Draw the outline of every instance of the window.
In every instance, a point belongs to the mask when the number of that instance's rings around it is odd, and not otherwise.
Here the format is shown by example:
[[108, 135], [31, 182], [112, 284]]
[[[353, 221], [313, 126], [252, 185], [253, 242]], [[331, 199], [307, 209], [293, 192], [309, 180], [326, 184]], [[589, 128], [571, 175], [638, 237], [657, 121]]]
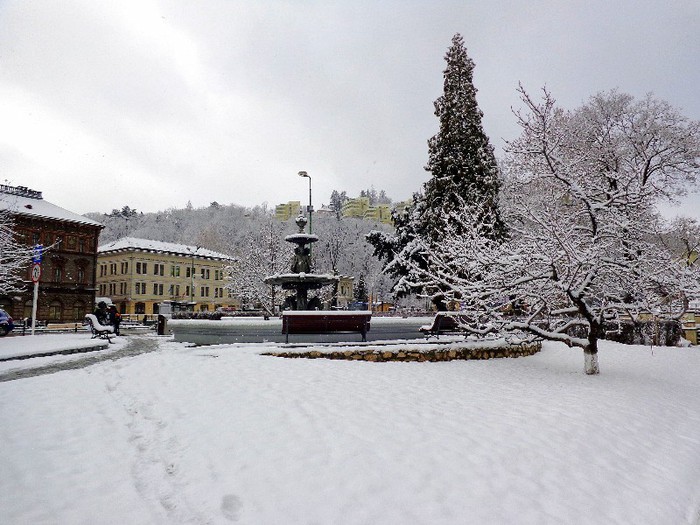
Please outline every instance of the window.
[[85, 239], [83, 238], [79, 238], [78, 243], [78, 251], [82, 253], [83, 252], [85, 252]]
[[135, 304], [135, 313], [138, 314], [145, 314], [145, 303], [143, 303], [139, 302]]
[[180, 285], [175, 285], [175, 296], [179, 296], [180, 294]]
[[163, 295], [163, 289], [164, 291], [163, 284], [154, 283], [153, 286], [153, 295]]
[[62, 269], [60, 266], [56, 266], [53, 270], [53, 282], [58, 283], [62, 282]]
[[37, 232], [33, 232], [32, 235], [32, 244], [36, 245], [39, 244], [40, 244], [40, 234]]
[[81, 301], [78, 301], [73, 304], [73, 320], [78, 321], [84, 318], [86, 314], [85, 303]]
[[122, 262], [121, 265], [121, 274], [127, 274], [128, 272], [128, 262]]
[[62, 305], [60, 301], [55, 300], [50, 303], [49, 308], [49, 320], [60, 320], [62, 317]]
[[200, 290], [201, 293], [200, 294], [201, 297], [209, 297], [209, 287], [201, 287]]
[[137, 262], [136, 265], [136, 273], [139, 274], [147, 274], [147, 263], [145, 262]]
[[201, 278], [204, 279], [209, 279], [210, 277], [210, 270], [208, 269], [202, 268], [200, 274], [201, 272]]
[[164, 276], [164, 264], [160, 264], [156, 263], [154, 265], [154, 269], [153, 274], [156, 275]]
[[80, 266], [77, 269], [77, 279], [79, 283], [83, 284], [87, 281], [85, 281], [86, 276], [84, 267]]
[[190, 295], [190, 286], [186, 286], [185, 290], [185, 294], [188, 298]]
[[115, 263], [110, 263], [110, 275], [113, 275], [117, 273], [117, 264]]
[[190, 278], [194, 269], [189, 266], [187, 267], [186, 268], [186, 277], [189, 278]]

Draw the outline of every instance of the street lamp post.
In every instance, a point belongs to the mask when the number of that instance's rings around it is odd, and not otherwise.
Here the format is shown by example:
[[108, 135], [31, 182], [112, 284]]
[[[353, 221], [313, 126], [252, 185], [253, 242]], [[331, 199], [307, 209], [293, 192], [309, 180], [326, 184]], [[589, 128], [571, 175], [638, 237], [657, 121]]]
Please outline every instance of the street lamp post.
[[301, 177], [308, 178], [309, 182], [309, 204], [307, 209], [308, 213], [309, 221], [309, 234], [313, 233], [312, 232], [312, 216], [313, 210], [312, 201], [312, 197], [311, 178], [306, 171], [299, 171], [298, 174]]
[[191, 247], [188, 247], [188, 251], [190, 251], [191, 255], [190, 277], [191, 281], [190, 292], [190, 306], [192, 307], [192, 311], [194, 311], [194, 273], [195, 269], [194, 264], [195, 260], [195, 256], [200, 247], [196, 245], [194, 252]]

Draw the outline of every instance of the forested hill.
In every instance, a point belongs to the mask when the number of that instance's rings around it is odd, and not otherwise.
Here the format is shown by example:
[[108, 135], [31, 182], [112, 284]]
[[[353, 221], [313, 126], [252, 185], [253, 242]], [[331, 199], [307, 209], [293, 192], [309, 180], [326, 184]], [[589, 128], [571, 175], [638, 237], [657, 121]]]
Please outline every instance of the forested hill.
[[101, 245], [126, 236], [199, 246], [223, 253], [232, 253], [233, 247], [251, 231], [256, 231], [271, 219], [273, 214], [266, 206], [259, 206], [251, 209], [236, 205], [220, 205], [214, 202], [210, 206], [201, 208], [188, 207], [180, 209], [171, 208], [163, 211], [144, 213], [125, 206], [120, 210], [114, 210], [110, 213], [89, 213], [85, 216], [106, 225], [100, 236]]
[[[292, 219], [282, 222], [275, 220], [273, 210], [264, 205], [253, 208], [213, 203], [209, 207], [173, 209], [151, 213], [142, 213], [127, 206], [109, 213], [89, 213], [85, 216], [106, 225], [100, 236], [100, 245], [127, 236], [201, 247], [238, 257], [248, 258], [257, 245], [271, 238], [279, 242], [280, 251], [285, 249], [284, 237], [298, 230]], [[373, 230], [390, 231], [392, 227], [369, 220], [344, 218], [339, 220], [333, 215], [313, 215], [313, 233], [319, 236], [319, 242], [315, 244], [314, 260], [316, 271], [331, 271], [348, 275], [378, 276], [382, 265], [372, 255], [373, 249], [365, 240], [365, 235]]]

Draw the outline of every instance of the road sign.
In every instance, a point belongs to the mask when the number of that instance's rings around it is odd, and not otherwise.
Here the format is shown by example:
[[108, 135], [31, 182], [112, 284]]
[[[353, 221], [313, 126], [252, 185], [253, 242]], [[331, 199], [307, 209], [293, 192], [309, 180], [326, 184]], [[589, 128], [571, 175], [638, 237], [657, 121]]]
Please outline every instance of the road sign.
[[38, 244], [34, 246], [33, 258], [32, 261], [34, 263], [40, 263], [42, 262], [43, 250], [43, 245], [39, 244]]
[[41, 265], [37, 263], [35, 263], [32, 268], [31, 275], [32, 281], [37, 284], [40, 279], [41, 275]]

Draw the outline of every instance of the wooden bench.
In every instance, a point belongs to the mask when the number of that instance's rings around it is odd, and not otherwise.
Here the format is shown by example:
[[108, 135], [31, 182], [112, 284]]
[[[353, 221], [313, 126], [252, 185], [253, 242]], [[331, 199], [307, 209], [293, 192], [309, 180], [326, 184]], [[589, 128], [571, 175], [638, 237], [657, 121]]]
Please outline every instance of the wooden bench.
[[107, 325], [101, 325], [94, 314], [87, 314], [85, 318], [91, 330], [92, 338], [98, 338], [107, 339], [109, 343], [112, 343], [110, 336], [114, 335], [114, 327]]
[[458, 312], [440, 312], [436, 314], [431, 325], [420, 326], [419, 331], [423, 333], [426, 337], [452, 334], [464, 334], [465, 330], [461, 324], [462, 321], [466, 321], [466, 317]]
[[340, 333], [361, 333], [362, 341], [366, 341], [366, 335], [370, 328], [371, 312], [367, 311], [283, 311], [282, 316], [282, 331], [286, 338], [286, 343], [289, 343], [289, 334], [317, 334]]

